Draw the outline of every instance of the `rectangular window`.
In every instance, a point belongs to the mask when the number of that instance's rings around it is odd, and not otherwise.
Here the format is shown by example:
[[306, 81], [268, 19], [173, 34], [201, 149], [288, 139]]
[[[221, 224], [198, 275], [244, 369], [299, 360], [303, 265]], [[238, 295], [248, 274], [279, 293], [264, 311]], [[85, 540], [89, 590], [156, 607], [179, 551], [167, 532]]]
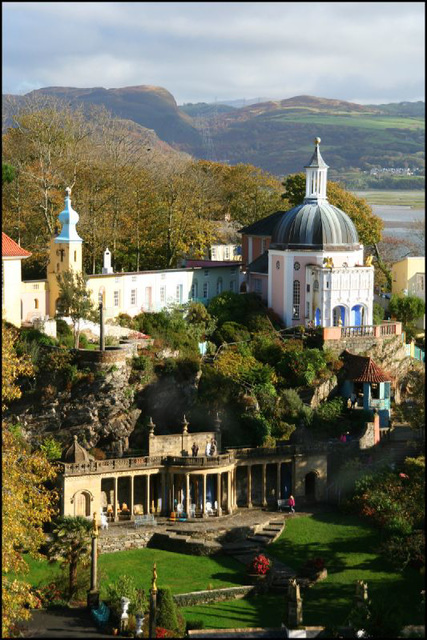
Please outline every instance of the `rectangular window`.
[[137, 303], [137, 291], [136, 289], [132, 289], [131, 291], [131, 295], [130, 302], [131, 306], [135, 306]]
[[119, 306], [119, 291], [114, 291], [114, 306], [117, 307]]
[[184, 285], [180, 284], [176, 286], [176, 302], [180, 304], [182, 303], [182, 296], [183, 286]]
[[161, 279], [165, 279], [166, 275], [167, 274], [163, 273], [161, 275]]
[[119, 283], [120, 282], [120, 278], [118, 277], [115, 278], [115, 283]]
[[164, 286], [160, 287], [160, 301], [163, 305], [165, 303], [166, 299], [166, 288], [167, 287]]
[[204, 273], [205, 277], [208, 277], [209, 275], [209, 270], [205, 270]]
[[38, 290], [39, 288], [39, 284], [33, 284], [32, 288], [35, 290]]
[[228, 260], [230, 258], [229, 247], [226, 247], [225, 250], [225, 259]]
[[261, 254], [263, 254], [265, 252], [266, 248], [266, 239], [264, 238], [262, 238], [261, 243]]
[[306, 318], [310, 318], [310, 304], [308, 301], [306, 304]]
[[232, 280], [230, 281], [229, 290], [233, 292], [235, 291], [235, 284], [234, 280]]
[[311, 292], [310, 291], [310, 284], [307, 284], [307, 293]]
[[137, 278], [135, 275], [133, 276], [132, 277], [131, 279], [133, 283], [134, 282], [138, 279]]
[[211, 249], [211, 259], [214, 260], [216, 259], [217, 253], [216, 254], [217, 250], [217, 249], [213, 247]]
[[209, 283], [205, 282], [203, 286], [203, 298], [206, 299], [208, 298], [209, 290]]
[[262, 292], [262, 283], [260, 278], [254, 280], [254, 289], [257, 294], [261, 294]]

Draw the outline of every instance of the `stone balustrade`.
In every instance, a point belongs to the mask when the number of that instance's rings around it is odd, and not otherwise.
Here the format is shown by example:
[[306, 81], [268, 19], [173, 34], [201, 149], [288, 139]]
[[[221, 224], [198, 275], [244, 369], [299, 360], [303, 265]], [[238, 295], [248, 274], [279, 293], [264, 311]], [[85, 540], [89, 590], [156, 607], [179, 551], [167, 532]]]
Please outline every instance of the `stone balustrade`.
[[347, 338], [363, 338], [369, 336], [380, 338], [388, 336], [402, 335], [402, 322], [387, 321], [379, 325], [369, 325], [338, 327], [325, 327], [323, 330], [323, 340], [339, 340]]
[[163, 459], [163, 463], [170, 466], [193, 467], [208, 467], [208, 468], [227, 465], [234, 462], [234, 455], [230, 453], [226, 453], [210, 457], [211, 456], [168, 456]]
[[115, 470], [119, 471], [133, 469], [140, 469], [158, 467], [162, 464], [162, 456], [147, 456], [141, 457], [118, 458], [99, 461], [100, 460], [91, 461], [87, 463], [58, 463], [60, 471], [63, 475], [77, 475], [103, 473], [110, 472]]

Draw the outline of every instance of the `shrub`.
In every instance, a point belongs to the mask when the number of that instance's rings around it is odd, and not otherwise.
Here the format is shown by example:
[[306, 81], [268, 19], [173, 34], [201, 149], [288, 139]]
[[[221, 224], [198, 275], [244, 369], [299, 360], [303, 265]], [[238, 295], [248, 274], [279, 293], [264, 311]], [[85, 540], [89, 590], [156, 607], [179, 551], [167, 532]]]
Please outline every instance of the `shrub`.
[[162, 627], [171, 631], [179, 631], [179, 624], [177, 614], [177, 607], [169, 588], [163, 588], [158, 590], [157, 601], [157, 616], [156, 621], [159, 627]]
[[52, 461], [60, 459], [62, 454], [62, 448], [61, 444], [52, 437], [45, 437], [40, 447], [40, 448], [45, 454], [48, 460]]
[[152, 371], [152, 361], [150, 357], [143, 355], [135, 357], [134, 357], [132, 361], [132, 368], [138, 371], [147, 371], [151, 369]]
[[129, 315], [125, 313], [121, 313], [117, 316], [116, 320], [117, 324], [122, 327], [134, 329], [138, 330], [138, 323]]
[[405, 569], [409, 565], [417, 569], [420, 569], [425, 566], [425, 531], [416, 531], [406, 536], [393, 536], [381, 545], [381, 550], [396, 567], [401, 570]]
[[220, 331], [223, 341], [229, 343], [231, 342], [248, 341], [250, 340], [250, 334], [246, 327], [236, 322], [230, 321], [223, 324]]
[[94, 456], [95, 460], [105, 460], [107, 456], [106, 455], [104, 451], [99, 448], [95, 447], [94, 447], [90, 450], [90, 454]]
[[200, 359], [195, 356], [193, 357], [183, 357], [176, 359], [175, 363], [176, 365], [176, 376], [178, 380], [187, 380], [193, 377], [200, 369]]
[[262, 575], [266, 575], [270, 571], [271, 567], [271, 562], [264, 554], [260, 554], [256, 556], [248, 566], [248, 573], [251, 574]]
[[56, 326], [57, 336], [62, 338], [65, 337], [69, 336], [73, 336], [73, 332], [71, 328], [69, 326], [66, 321], [61, 318], [57, 318], [59, 319], [56, 319]]
[[107, 599], [110, 607], [116, 616], [120, 616], [122, 608], [121, 605], [121, 598], [125, 597], [130, 600], [129, 613], [135, 614], [144, 611], [147, 606], [147, 602], [144, 590], [137, 588], [133, 577], [128, 575], [121, 575], [114, 582], [107, 585]]
[[193, 620], [187, 621], [186, 625], [186, 629], [187, 633], [190, 630], [204, 629], [205, 625], [205, 624], [204, 620], [200, 619], [198, 620]]
[[245, 433], [253, 446], [261, 446], [267, 436], [271, 435], [271, 425], [265, 417], [261, 415], [254, 416], [243, 414], [241, 417], [241, 423]]
[[87, 336], [84, 334], [80, 334], [79, 339], [79, 349], [87, 349], [89, 344], [89, 342]]

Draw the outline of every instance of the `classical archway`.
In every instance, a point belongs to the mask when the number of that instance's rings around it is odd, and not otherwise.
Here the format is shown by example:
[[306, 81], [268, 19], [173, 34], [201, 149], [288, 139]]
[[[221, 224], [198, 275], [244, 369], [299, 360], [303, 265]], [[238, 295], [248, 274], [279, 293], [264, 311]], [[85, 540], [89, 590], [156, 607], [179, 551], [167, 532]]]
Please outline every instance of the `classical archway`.
[[354, 305], [351, 309], [351, 315], [350, 322], [351, 326], [361, 326], [364, 324], [365, 316], [365, 309], [363, 305], [359, 304], [358, 305]]
[[91, 517], [91, 494], [87, 491], [83, 491], [76, 494], [74, 498], [74, 511], [76, 516]]
[[318, 474], [315, 470], [310, 472], [305, 475], [305, 496], [306, 500], [312, 502], [316, 500], [316, 489]]
[[345, 307], [341, 305], [339, 305], [333, 308], [333, 326], [345, 326]]

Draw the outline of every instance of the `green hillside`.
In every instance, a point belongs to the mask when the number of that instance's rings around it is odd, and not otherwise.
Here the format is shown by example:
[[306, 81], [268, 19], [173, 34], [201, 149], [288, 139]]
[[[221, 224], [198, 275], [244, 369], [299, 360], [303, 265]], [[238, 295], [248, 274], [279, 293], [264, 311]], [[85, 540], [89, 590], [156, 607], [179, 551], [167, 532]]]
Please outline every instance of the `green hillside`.
[[[319, 135], [322, 139], [322, 152], [331, 169], [330, 175], [334, 179], [347, 180], [350, 171], [356, 172], [348, 184], [354, 188], [371, 188], [361, 171], [368, 171], [373, 167], [409, 167], [424, 171], [424, 157], [425, 123], [423, 102], [407, 102], [384, 105], [361, 105], [344, 101], [310, 96], [299, 96], [283, 100], [269, 101], [238, 108], [217, 104], [191, 103], [178, 107], [174, 98], [165, 88], [142, 85], [117, 89], [91, 88], [83, 89], [59, 87], [44, 88], [32, 93], [55, 95], [73, 104], [94, 104], [103, 106], [122, 119], [131, 120], [143, 127], [153, 130], [159, 138], [178, 150], [187, 152], [198, 158], [231, 163], [250, 163], [279, 176], [300, 171], [309, 158], [313, 147], [313, 139]], [[419, 174], [416, 179], [407, 184], [406, 188], [422, 188], [424, 183]], [[381, 188], [401, 188], [392, 184], [401, 178], [394, 178]], [[18, 102], [23, 97], [15, 96]]]

